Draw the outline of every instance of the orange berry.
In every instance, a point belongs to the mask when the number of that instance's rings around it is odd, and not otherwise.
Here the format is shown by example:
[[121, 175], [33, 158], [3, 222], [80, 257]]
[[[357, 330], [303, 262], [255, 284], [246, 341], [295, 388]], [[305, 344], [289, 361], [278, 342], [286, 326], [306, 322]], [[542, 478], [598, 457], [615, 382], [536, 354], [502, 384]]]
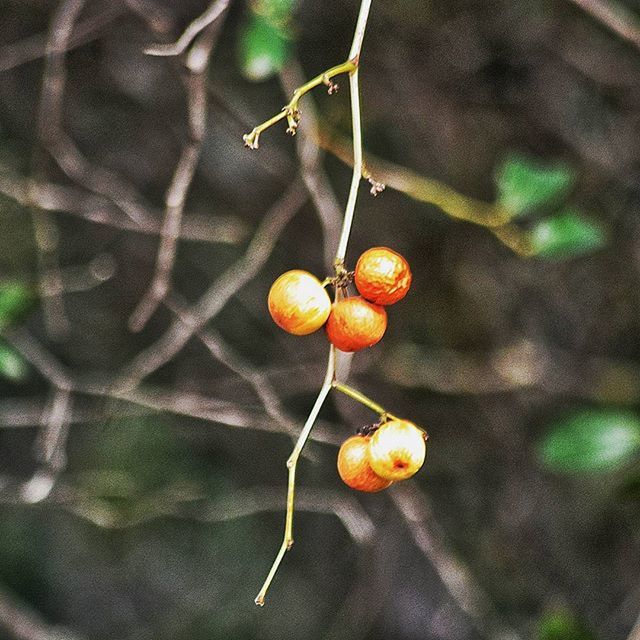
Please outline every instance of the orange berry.
[[339, 300], [333, 304], [326, 328], [328, 338], [333, 345], [342, 351], [349, 352], [354, 352], [373, 345], [380, 341], [385, 332], [387, 324], [387, 314], [383, 307], [371, 303], [359, 296], [353, 296]]
[[381, 425], [372, 435], [369, 447], [369, 462], [374, 472], [382, 478], [392, 481], [404, 480], [409, 478], [417, 472], [423, 464], [426, 453], [426, 434], [412, 423], [405, 420], [391, 420]]
[[269, 311], [275, 323], [286, 331], [295, 335], [304, 335], [312, 333], [324, 325], [331, 310], [331, 301], [328, 294], [317, 278], [310, 273], [302, 270], [291, 270], [278, 277], [271, 287], [268, 296], [268, 305]]
[[338, 472], [342, 480], [350, 487], [359, 491], [376, 492], [386, 488], [391, 485], [391, 481], [381, 478], [371, 469], [368, 459], [368, 453], [370, 436], [354, 435], [346, 440], [341, 446], [338, 455], [337, 464]]
[[376, 247], [367, 250], [359, 257], [355, 270], [355, 284], [360, 294], [369, 301], [381, 305], [391, 305], [404, 298], [410, 287], [412, 279], [411, 271], [405, 258], [388, 248], [384, 247]]

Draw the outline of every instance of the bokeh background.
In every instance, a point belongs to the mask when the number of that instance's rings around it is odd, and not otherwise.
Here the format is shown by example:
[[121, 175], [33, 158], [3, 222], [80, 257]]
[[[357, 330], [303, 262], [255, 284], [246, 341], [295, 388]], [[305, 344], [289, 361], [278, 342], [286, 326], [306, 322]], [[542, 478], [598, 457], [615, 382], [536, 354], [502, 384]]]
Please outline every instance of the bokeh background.
[[[640, 638], [640, 476], [638, 467], [640, 379], [640, 196], [639, 179], [640, 68], [639, 3], [559, 0], [374, 0], [361, 61], [363, 136], [373, 175], [390, 186], [374, 199], [362, 185], [348, 253], [349, 267], [368, 246], [388, 245], [408, 257], [415, 280], [408, 298], [391, 309], [388, 332], [380, 345], [339, 364], [353, 386], [430, 431], [428, 462], [415, 479], [377, 495], [357, 495], [342, 484], [335, 470], [336, 445], [374, 416], [346, 397], [329, 397], [300, 466], [295, 548], [286, 557], [262, 610], [252, 603], [282, 538], [286, 477], [284, 463], [322, 381], [328, 345], [322, 332], [301, 339], [284, 333], [270, 321], [265, 302], [270, 283], [291, 267], [327, 275], [352, 171], [337, 157], [349, 152], [350, 114], [346, 77], [333, 97], [321, 87], [303, 100], [300, 134], [291, 140], [280, 124], [262, 134], [260, 150], [243, 149], [242, 135], [280, 109], [295, 85], [346, 59], [359, 6], [357, 2], [233, 2], [180, 55], [147, 56], [145, 47], [174, 42], [209, 5], [203, 0], [0, 0], [0, 628], [7, 639], [176, 640], [320, 638], [616, 640]], [[139, 332], [130, 320], [153, 280], [167, 192], [171, 184], [185, 215], [163, 262], [170, 287]]]

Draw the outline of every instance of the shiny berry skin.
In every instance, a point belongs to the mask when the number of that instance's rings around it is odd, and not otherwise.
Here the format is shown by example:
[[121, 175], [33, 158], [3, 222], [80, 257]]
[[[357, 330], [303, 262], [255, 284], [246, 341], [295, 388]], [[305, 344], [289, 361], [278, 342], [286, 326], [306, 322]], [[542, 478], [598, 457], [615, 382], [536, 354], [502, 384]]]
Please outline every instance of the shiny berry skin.
[[302, 270], [291, 270], [278, 277], [271, 287], [268, 296], [268, 305], [269, 311], [275, 323], [286, 331], [295, 335], [307, 335], [321, 328], [325, 323], [331, 311], [331, 301], [328, 294], [316, 277], [310, 273]]
[[391, 305], [405, 297], [411, 285], [412, 275], [408, 264], [404, 257], [386, 247], [377, 247], [366, 250], [359, 258], [355, 269], [355, 284], [360, 294], [369, 301], [380, 305]]
[[385, 309], [381, 306], [373, 304], [358, 295], [339, 300], [333, 304], [326, 326], [326, 330], [329, 341], [338, 349], [345, 352], [354, 352], [375, 345], [384, 335], [387, 325], [387, 315]]
[[384, 489], [391, 485], [391, 481], [381, 478], [371, 469], [368, 458], [370, 436], [354, 435], [346, 440], [341, 446], [338, 455], [337, 464], [338, 472], [342, 480], [350, 487], [357, 490], [367, 492], [376, 492]]
[[418, 471], [424, 462], [426, 451], [426, 433], [407, 420], [391, 420], [383, 424], [373, 433], [369, 446], [369, 463], [376, 474], [390, 481], [396, 481], [408, 479]]

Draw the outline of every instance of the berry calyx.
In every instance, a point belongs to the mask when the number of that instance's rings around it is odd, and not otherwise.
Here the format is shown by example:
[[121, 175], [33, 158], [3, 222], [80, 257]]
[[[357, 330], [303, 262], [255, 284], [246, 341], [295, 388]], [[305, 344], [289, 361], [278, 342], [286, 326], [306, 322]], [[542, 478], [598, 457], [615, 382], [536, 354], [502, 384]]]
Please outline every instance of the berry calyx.
[[375, 345], [384, 335], [387, 325], [387, 315], [384, 308], [370, 302], [359, 296], [352, 296], [336, 301], [333, 305], [326, 326], [327, 335], [330, 342], [341, 351], [354, 352]]
[[407, 261], [401, 255], [386, 247], [376, 247], [367, 250], [359, 257], [355, 270], [355, 284], [360, 294], [369, 301], [380, 305], [391, 305], [404, 298], [410, 287], [412, 279], [411, 271]]
[[390, 481], [396, 481], [408, 479], [418, 471], [424, 462], [426, 451], [426, 433], [410, 422], [405, 420], [391, 420], [381, 425], [371, 437], [369, 445], [369, 462], [373, 471], [380, 477]]
[[337, 465], [339, 475], [345, 484], [354, 489], [366, 492], [376, 492], [384, 489], [391, 485], [391, 481], [379, 477], [372, 469], [369, 462], [369, 450], [370, 436], [354, 435], [346, 440], [341, 446], [338, 454]]
[[286, 331], [295, 335], [307, 335], [317, 330], [324, 325], [331, 311], [331, 301], [328, 294], [318, 279], [309, 272], [302, 270], [291, 270], [278, 277], [271, 287], [268, 296], [268, 306], [271, 316], [276, 324]]

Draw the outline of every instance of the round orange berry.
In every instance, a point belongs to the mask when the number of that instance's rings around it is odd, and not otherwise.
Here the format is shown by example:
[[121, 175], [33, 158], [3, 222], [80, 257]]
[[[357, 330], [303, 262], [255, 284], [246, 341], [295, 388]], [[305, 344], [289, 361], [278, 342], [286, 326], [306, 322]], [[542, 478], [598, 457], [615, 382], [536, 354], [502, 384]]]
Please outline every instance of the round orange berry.
[[268, 296], [268, 305], [269, 311], [275, 323], [287, 332], [297, 335], [304, 335], [309, 334], [317, 330], [325, 324], [331, 310], [331, 301], [328, 294], [318, 279], [310, 273], [302, 270], [291, 270], [278, 277], [271, 287]]
[[341, 351], [354, 352], [375, 345], [384, 335], [387, 324], [387, 314], [383, 307], [369, 302], [360, 296], [353, 296], [339, 300], [333, 304], [326, 326], [327, 336], [331, 343]]
[[405, 297], [411, 285], [412, 275], [408, 264], [404, 257], [386, 247], [377, 247], [366, 250], [359, 258], [355, 269], [355, 284], [360, 294], [369, 301], [381, 305], [391, 305]]
[[369, 447], [369, 462], [374, 472], [382, 478], [392, 481], [404, 480], [409, 478], [417, 472], [423, 464], [426, 453], [426, 433], [410, 422], [405, 420], [391, 420], [381, 425], [372, 435]]
[[386, 488], [391, 485], [391, 481], [381, 478], [371, 469], [368, 458], [370, 436], [354, 435], [346, 440], [341, 446], [338, 454], [337, 463], [338, 472], [342, 480], [350, 487], [359, 491], [376, 492]]

